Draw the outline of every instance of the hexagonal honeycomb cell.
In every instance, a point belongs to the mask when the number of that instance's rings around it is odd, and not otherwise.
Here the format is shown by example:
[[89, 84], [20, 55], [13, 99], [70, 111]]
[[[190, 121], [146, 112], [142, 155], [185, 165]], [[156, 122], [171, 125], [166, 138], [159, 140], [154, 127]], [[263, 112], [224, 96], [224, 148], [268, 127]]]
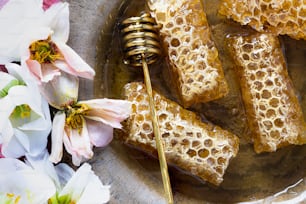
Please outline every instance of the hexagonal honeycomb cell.
[[[239, 146], [239, 140], [237, 136], [219, 127], [201, 122], [200, 118], [194, 113], [183, 108], [176, 103], [165, 98], [165, 97], [154, 91], [154, 99], [156, 106], [156, 112], [159, 122], [160, 133], [163, 139], [165, 153], [167, 162], [200, 178], [213, 184], [218, 185], [223, 181], [223, 176], [228, 166], [231, 159], [236, 156]], [[129, 134], [123, 135], [123, 140], [128, 144], [156, 156], [157, 154], [149, 106], [149, 99], [144, 85], [138, 82], [134, 82], [124, 86], [124, 94], [127, 100], [132, 102], [132, 112], [124, 129]]]
[[256, 30], [260, 32], [271, 32], [277, 35], [288, 35], [295, 39], [306, 39], [306, 0], [222, 0], [219, 12], [224, 15], [244, 25], [249, 25]]
[[200, 0], [148, 0], [148, 4], [152, 15], [155, 19], [157, 24], [161, 26], [160, 33], [164, 49], [167, 54], [169, 72], [171, 75], [170, 86], [175, 88], [181, 102], [184, 107], [188, 107], [195, 103], [206, 102], [223, 97], [228, 93], [228, 86], [226, 82], [217, 49], [211, 37], [210, 29]]
[[254, 148], [257, 153], [266, 152], [271, 152], [275, 151], [279, 148], [291, 144], [301, 145], [306, 143], [306, 139], [305, 124], [301, 108], [294, 90], [293, 84], [289, 76], [287, 71], [284, 57], [277, 37], [271, 34], [263, 34], [258, 33], [246, 36], [233, 36], [229, 38], [230, 51], [237, 65], [236, 70], [240, 80], [241, 90], [244, 103], [247, 115], [248, 122], [254, 138]]

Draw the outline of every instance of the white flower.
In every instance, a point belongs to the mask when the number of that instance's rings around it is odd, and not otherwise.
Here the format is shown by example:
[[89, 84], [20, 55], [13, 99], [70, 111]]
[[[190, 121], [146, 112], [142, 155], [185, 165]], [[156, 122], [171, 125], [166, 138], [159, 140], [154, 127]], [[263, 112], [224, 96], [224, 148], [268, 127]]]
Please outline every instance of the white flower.
[[32, 155], [36, 155], [42, 152], [46, 148], [47, 142], [47, 138], [51, 129], [51, 124], [50, 113], [48, 103], [44, 100], [32, 78], [28, 71], [23, 69], [17, 64], [10, 63], [5, 65], [8, 72], [0, 72], [0, 142], [2, 145], [2, 154], [6, 157], [11, 157], [18, 158], [28, 153]]
[[113, 128], [121, 128], [120, 122], [129, 117], [131, 110], [131, 106], [130, 102], [124, 100], [104, 99], [92, 99], [94, 100], [80, 101], [65, 111], [61, 111], [56, 114], [53, 121], [52, 136], [52, 147], [50, 159], [52, 162], [56, 163], [60, 161], [62, 157], [63, 147], [63, 142], [67, 152], [71, 154], [73, 164], [77, 166], [85, 159], [90, 159], [93, 155], [92, 146], [103, 147], [110, 143], [113, 137]]
[[54, 167], [52, 163], [48, 160], [49, 156], [48, 153], [45, 153], [35, 158], [27, 156], [27, 163], [31, 166], [36, 170], [43, 172], [51, 178], [56, 186], [57, 192], [49, 199], [49, 203], [53, 204], [58, 203], [65, 203], [88, 204], [100, 204], [108, 202], [110, 198], [110, 193], [109, 186], [104, 186], [97, 175], [92, 171], [91, 167], [88, 163], [84, 163], [81, 167], [78, 168], [76, 172], [70, 167], [67, 164], [61, 163]]
[[41, 92], [50, 104], [56, 108], [60, 109], [64, 106], [68, 105], [77, 100], [78, 92], [78, 77], [93, 79], [95, 72], [79, 55], [66, 44], [69, 34], [69, 14], [68, 3], [59, 2], [53, 5], [45, 11], [43, 9], [43, 4], [42, 0], [9, 0], [0, 11], [0, 27], [7, 28], [0, 32], [0, 38], [2, 43], [0, 45], [0, 64], [13, 61], [21, 61], [22, 67], [27, 68], [36, 80]]
[[[96, 176], [92, 170], [90, 165], [88, 163], [84, 163], [81, 167], [78, 168], [76, 172], [72, 175], [62, 190], [58, 193], [57, 198], [68, 197], [72, 203], [81, 204], [99, 204], [106, 203], [110, 200], [110, 195], [109, 186], [104, 186], [101, 182], [98, 176]], [[59, 166], [57, 173], [64, 172], [64, 166]]]
[[33, 28], [30, 32], [27, 33], [24, 43], [22, 47], [21, 62], [22, 66], [28, 69], [36, 79], [42, 93], [49, 103], [51, 105], [56, 108], [61, 109], [65, 106], [77, 101], [78, 91], [78, 77], [93, 79], [95, 73], [93, 69], [74, 51], [70, 47], [66, 45], [68, 39], [69, 29], [69, 15], [68, 4], [60, 3], [55, 4], [46, 11], [52, 20], [50, 23], [51, 27], [46, 28], [42, 27]]
[[25, 164], [19, 160], [10, 158], [2, 158], [0, 161], [0, 175], [1, 173], [0, 182], [0, 203], [29, 204], [47, 204], [48, 199], [55, 194], [56, 190], [55, 186], [52, 180], [46, 175], [38, 171], [33, 169]]
[[[0, 3], [0, 27], [2, 28], [0, 34], [1, 41], [0, 48], [0, 64], [4, 64], [8, 62], [16, 61], [20, 61], [22, 52], [21, 45], [25, 46], [24, 41], [30, 36], [26, 34], [35, 28], [49, 28], [50, 31], [60, 29], [59, 27], [63, 26], [67, 26], [67, 22], [55, 22], [58, 20], [57, 16], [61, 13], [63, 15], [69, 15], [69, 13], [63, 13], [63, 7], [67, 7], [67, 3], [60, 3], [52, 5], [48, 10], [44, 11], [43, 8], [43, 0], [26, 0], [28, 1], [20, 0], [6, 0]], [[69, 31], [66, 30], [66, 37], [68, 40]], [[66, 18], [70, 21], [68, 16]]]
[[52, 163], [48, 159], [49, 156], [46, 150], [39, 155], [35, 157], [28, 155], [26, 157], [25, 163], [17, 159], [7, 158], [0, 159], [0, 203], [29, 204], [53, 204], [64, 203], [87, 204], [98, 204], [107, 203], [110, 198], [110, 187], [103, 185], [98, 176], [92, 171], [91, 167], [88, 163], [84, 163], [76, 172], [66, 164], [62, 163], [54, 167]]

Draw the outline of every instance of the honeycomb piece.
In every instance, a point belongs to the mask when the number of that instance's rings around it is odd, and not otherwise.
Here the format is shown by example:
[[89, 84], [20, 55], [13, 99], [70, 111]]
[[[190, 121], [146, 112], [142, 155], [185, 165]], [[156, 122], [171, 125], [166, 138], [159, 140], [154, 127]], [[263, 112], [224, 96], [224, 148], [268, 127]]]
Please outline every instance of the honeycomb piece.
[[256, 30], [260, 32], [271, 32], [278, 35], [280, 34], [282, 35], [286, 34], [295, 39], [306, 39], [306, 1], [300, 0], [222, 0], [222, 2], [219, 11], [222, 14], [244, 25], [249, 25]]
[[148, 4], [152, 15], [155, 19], [157, 24], [161, 25], [160, 33], [163, 43], [164, 50], [167, 54], [169, 69], [171, 76], [171, 87], [175, 87], [176, 91], [183, 106], [188, 107], [195, 103], [206, 102], [223, 97], [228, 93], [228, 88], [220, 61], [218, 56], [218, 52], [212, 39], [210, 29], [200, 0], [148, 0]]
[[[218, 185], [223, 181], [223, 176], [231, 158], [235, 157], [238, 151], [239, 145], [239, 138], [227, 131], [223, 130], [219, 127], [203, 123], [194, 113], [183, 108], [174, 102], [167, 99], [163, 96], [154, 91], [154, 100], [156, 104], [156, 111], [159, 122], [160, 132], [163, 139], [165, 153], [167, 162], [180, 168], [213, 184]], [[144, 84], [135, 82], [126, 85], [124, 90], [126, 99], [132, 102], [132, 113], [128, 119], [126, 127], [129, 133], [124, 139], [126, 143], [153, 155], [157, 155], [155, 140], [153, 134], [153, 130], [149, 106], [148, 108], [149, 100]]]
[[263, 34], [257, 33], [252, 35], [231, 37], [229, 41], [230, 49], [237, 66], [237, 71], [240, 81], [242, 95], [246, 111], [248, 122], [254, 138], [254, 148], [257, 153], [266, 152], [272, 152], [283, 146], [291, 144], [306, 144], [305, 125], [302, 111], [297, 98], [295, 94], [293, 85], [287, 71], [283, 54], [277, 37], [270, 34]]

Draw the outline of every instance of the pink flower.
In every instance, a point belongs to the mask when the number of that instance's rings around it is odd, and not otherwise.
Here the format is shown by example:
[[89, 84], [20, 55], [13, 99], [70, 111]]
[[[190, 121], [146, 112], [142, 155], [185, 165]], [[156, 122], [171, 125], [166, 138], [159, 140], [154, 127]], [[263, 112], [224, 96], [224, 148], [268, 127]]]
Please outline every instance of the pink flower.
[[43, 9], [46, 10], [54, 4], [60, 2], [60, 0], [43, 0]]
[[113, 128], [122, 128], [120, 122], [129, 117], [131, 110], [131, 104], [127, 101], [123, 100], [105, 99], [92, 99], [94, 100], [80, 101], [65, 111], [57, 112], [53, 120], [52, 136], [51, 134], [52, 142], [50, 160], [55, 163], [59, 162], [61, 160], [63, 152], [63, 143], [68, 153], [72, 154], [72, 161], [74, 165], [79, 166], [83, 159], [90, 159], [93, 155], [92, 147], [95, 146], [100, 147], [104, 147], [110, 143], [113, 137]]
[[93, 69], [74, 51], [70, 47], [66, 45], [65, 41], [57, 38], [54, 39], [52, 35], [51, 36], [45, 35], [42, 29], [40, 35], [44, 36], [38, 40], [31, 43], [25, 54], [23, 58], [26, 66], [37, 80], [39, 84], [40, 83], [46, 83], [58, 76], [63, 72], [67, 73], [71, 75], [89, 79], [93, 79], [95, 73]]
[[49, 4], [53, 3], [51, 7], [43, 11], [43, 0], [29, 0], [25, 1], [19, 0], [9, 0], [0, 11], [0, 28], [6, 28], [1, 30], [0, 57], [0, 64], [3, 64], [14, 61], [20, 61], [23, 68], [28, 69], [36, 81], [39, 86], [40, 91], [47, 100], [49, 104], [59, 109], [66, 105], [76, 101], [78, 92], [78, 77], [89, 79], [93, 79], [95, 72], [77, 53], [66, 44], [68, 40], [70, 26], [69, 25], [69, 4], [65, 2], [46, 1], [45, 4]]
[[69, 9], [67, 3], [59, 3], [49, 8], [45, 13], [46, 21], [50, 21], [47, 27], [36, 27], [26, 33], [24, 37], [24, 42], [21, 46], [22, 53], [21, 54], [21, 61], [24, 66], [27, 67], [39, 83], [46, 83], [52, 80], [57, 76], [60, 76], [62, 72], [75, 76], [89, 79], [93, 79], [95, 72], [77, 53], [66, 44], [68, 40], [70, 26], [69, 25]]
[[67, 3], [57, 3], [46, 11], [51, 27], [40, 27], [34, 28], [26, 34], [24, 43], [21, 47], [22, 52], [21, 55], [21, 63], [24, 68], [28, 69], [35, 79], [43, 95], [47, 100], [49, 104], [56, 108], [61, 109], [65, 106], [69, 105], [77, 100], [78, 92], [78, 77], [89, 79], [93, 79], [95, 72], [77, 53], [66, 44], [69, 33], [69, 12]]
[[[1, 30], [0, 37], [1, 35], [0, 52], [0, 64], [5, 64], [9, 62], [17, 61], [21, 60], [21, 46], [25, 40], [25, 35], [34, 28], [41, 27], [50, 27], [53, 21], [54, 17], [50, 11], [56, 10], [51, 8], [46, 11], [43, 10], [42, 5], [42, 0], [28, 0], [24, 1], [18, 0], [0, 0], [0, 24]], [[51, 7], [59, 7], [55, 5]], [[29, 45], [25, 46], [28, 47]]]

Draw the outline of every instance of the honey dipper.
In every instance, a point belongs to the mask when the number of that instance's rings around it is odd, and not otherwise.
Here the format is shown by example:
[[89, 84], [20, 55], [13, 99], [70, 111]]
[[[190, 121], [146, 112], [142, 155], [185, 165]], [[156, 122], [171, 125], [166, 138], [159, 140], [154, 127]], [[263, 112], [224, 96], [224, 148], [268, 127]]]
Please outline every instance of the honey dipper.
[[157, 61], [161, 53], [159, 39], [158, 30], [154, 19], [148, 13], [144, 13], [138, 17], [131, 17], [124, 20], [121, 24], [121, 31], [123, 34], [123, 42], [124, 62], [125, 64], [143, 68], [144, 78], [147, 93], [149, 97], [149, 101], [150, 111], [152, 119], [153, 131], [156, 143], [162, 178], [165, 193], [168, 204], [173, 203], [173, 198], [170, 181], [169, 177], [168, 170], [162, 139], [160, 132], [158, 119], [156, 113], [152, 90], [151, 82], [148, 67], [148, 65], [153, 63]]

